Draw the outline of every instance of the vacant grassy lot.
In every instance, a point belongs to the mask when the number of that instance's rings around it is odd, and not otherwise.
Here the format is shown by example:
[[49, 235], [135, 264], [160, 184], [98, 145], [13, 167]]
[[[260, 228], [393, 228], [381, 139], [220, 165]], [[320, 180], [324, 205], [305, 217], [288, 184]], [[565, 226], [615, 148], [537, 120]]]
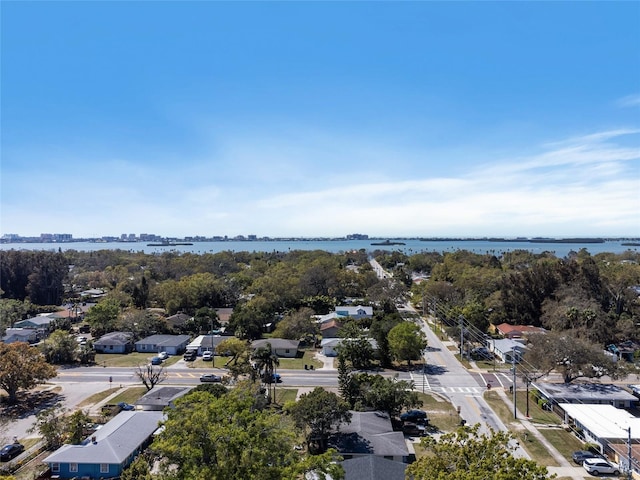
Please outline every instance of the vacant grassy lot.
[[305, 352], [304, 353], [302, 358], [280, 358], [279, 361], [280, 363], [279, 368], [286, 369], [304, 369], [304, 365], [312, 365], [316, 369], [323, 366], [323, 363], [315, 359], [314, 356], [317, 351], [316, 349], [306, 349], [301, 351]]
[[[153, 354], [133, 352], [128, 354], [96, 354], [96, 364], [100, 366], [115, 367], [135, 367], [135, 366], [148, 364], [154, 355]], [[172, 356], [163, 363], [166, 365], [177, 362], [182, 357], [176, 356]]]
[[460, 417], [456, 410], [450, 402], [443, 400], [436, 396], [429, 394], [418, 393], [419, 398], [423, 403], [422, 409], [428, 413], [429, 423], [435, 430], [442, 432], [454, 431], [460, 425]]

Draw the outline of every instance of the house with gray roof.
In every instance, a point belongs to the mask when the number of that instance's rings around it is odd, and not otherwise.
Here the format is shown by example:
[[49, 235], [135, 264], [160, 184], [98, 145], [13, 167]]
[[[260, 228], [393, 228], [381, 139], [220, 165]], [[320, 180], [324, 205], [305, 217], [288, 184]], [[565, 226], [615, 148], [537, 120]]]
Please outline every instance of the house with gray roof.
[[145, 338], [136, 342], [135, 343], [135, 351], [142, 353], [157, 353], [163, 351], [167, 352], [168, 355], [179, 355], [185, 351], [190, 339], [190, 335], [175, 335], [157, 334]]
[[174, 401], [189, 392], [193, 387], [174, 387], [170, 386], [158, 387], [157, 386], [149, 391], [134, 404], [143, 411], [161, 411], [165, 408], [173, 405]]
[[6, 328], [5, 334], [2, 338], [2, 342], [8, 344], [16, 342], [35, 343], [38, 341], [38, 335], [36, 331], [32, 329], [26, 328]]
[[156, 411], [122, 411], [80, 445], [64, 445], [42, 461], [50, 467], [52, 475], [64, 479], [78, 478], [97, 479], [118, 478], [122, 472], [151, 441], [152, 435], [158, 428], [159, 423], [163, 418], [162, 412]]
[[116, 331], [105, 334], [93, 343], [95, 351], [99, 353], [118, 353], [116, 354], [130, 353], [133, 349], [134, 345], [133, 338], [133, 333], [129, 332], [120, 332]]
[[383, 412], [360, 412], [352, 411], [351, 423], [342, 423], [329, 438], [328, 443], [329, 448], [334, 448], [346, 460], [354, 458], [373, 455], [403, 463], [410, 463], [415, 457], [409, 449], [403, 432], [393, 431], [391, 420], [388, 414]]
[[369, 455], [345, 460], [341, 462], [345, 472], [344, 480], [405, 480], [405, 475], [407, 464], [400, 462], [373, 455]]
[[217, 352], [217, 346], [224, 341], [232, 337], [229, 336], [211, 335], [200, 335], [187, 345], [187, 350], [196, 350], [199, 357], [206, 351], [214, 352], [215, 355], [220, 355], [226, 352]]
[[55, 322], [55, 319], [51, 317], [47, 315], [41, 315], [23, 320], [14, 323], [14, 328], [28, 328], [40, 331], [48, 332], [52, 323]]
[[291, 340], [279, 338], [272, 338], [268, 339], [264, 339], [253, 341], [251, 345], [254, 350], [265, 346], [269, 343], [272, 353], [275, 353], [278, 357], [285, 358], [293, 358], [297, 357], [300, 342], [297, 340]]
[[622, 388], [614, 384], [590, 383], [555, 383], [533, 382], [532, 387], [538, 390], [541, 397], [554, 405], [562, 403], [573, 404], [592, 404], [611, 405], [617, 408], [632, 408], [638, 405], [639, 399], [635, 396]]

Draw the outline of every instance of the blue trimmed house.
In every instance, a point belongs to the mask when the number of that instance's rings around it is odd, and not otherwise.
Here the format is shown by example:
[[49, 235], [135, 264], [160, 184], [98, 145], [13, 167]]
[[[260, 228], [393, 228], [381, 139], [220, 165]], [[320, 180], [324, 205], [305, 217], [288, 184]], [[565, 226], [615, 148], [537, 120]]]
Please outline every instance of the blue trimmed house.
[[163, 418], [163, 413], [159, 411], [122, 411], [80, 445], [64, 445], [42, 461], [50, 466], [52, 478], [69, 479], [77, 478], [98, 479], [118, 478], [124, 469], [132, 462], [139, 453], [151, 443], [153, 433], [159, 428], [159, 423]]

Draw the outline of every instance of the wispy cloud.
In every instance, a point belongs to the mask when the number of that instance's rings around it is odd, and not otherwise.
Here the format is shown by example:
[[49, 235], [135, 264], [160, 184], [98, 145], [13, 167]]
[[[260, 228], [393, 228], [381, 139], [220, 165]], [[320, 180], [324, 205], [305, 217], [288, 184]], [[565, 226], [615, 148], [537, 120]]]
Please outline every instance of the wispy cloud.
[[629, 95], [621, 98], [616, 101], [616, 105], [620, 107], [636, 107], [640, 106], [640, 94], [632, 94], [634, 95]]

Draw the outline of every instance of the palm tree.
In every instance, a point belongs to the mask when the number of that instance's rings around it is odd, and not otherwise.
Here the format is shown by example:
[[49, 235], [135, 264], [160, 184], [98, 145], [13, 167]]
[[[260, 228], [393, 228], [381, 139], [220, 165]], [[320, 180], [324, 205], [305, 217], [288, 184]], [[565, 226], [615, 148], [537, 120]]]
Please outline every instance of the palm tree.
[[[271, 344], [268, 343], [263, 346], [255, 350], [252, 356], [252, 360], [255, 362], [255, 366], [260, 376], [262, 382], [269, 385], [269, 397], [275, 399], [275, 387], [276, 383], [274, 376], [276, 371], [276, 367], [279, 366], [279, 358], [276, 354], [272, 352]], [[271, 397], [271, 385], [273, 385], [273, 397]]]

